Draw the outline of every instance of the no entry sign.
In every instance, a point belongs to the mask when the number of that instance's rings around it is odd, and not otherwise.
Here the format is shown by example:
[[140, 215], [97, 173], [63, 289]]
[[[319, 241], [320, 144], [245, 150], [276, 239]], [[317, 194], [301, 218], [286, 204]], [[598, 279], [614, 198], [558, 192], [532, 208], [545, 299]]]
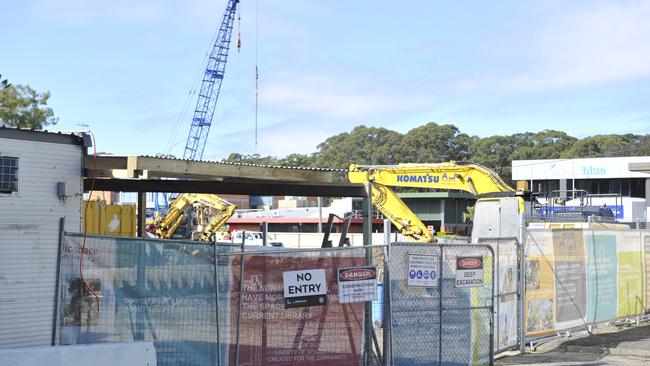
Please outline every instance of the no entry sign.
[[324, 269], [313, 269], [311, 270], [304, 270], [283, 272], [283, 280], [285, 308], [326, 305], [327, 299], [327, 289]]

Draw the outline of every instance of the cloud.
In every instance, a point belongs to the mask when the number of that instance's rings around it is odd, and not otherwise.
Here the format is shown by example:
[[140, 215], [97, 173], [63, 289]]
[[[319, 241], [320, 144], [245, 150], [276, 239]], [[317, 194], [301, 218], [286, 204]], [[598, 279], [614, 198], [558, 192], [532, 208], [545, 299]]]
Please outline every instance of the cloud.
[[581, 2], [579, 7], [571, 7], [564, 3], [556, 3], [551, 12], [541, 10], [531, 15], [528, 29], [508, 29], [509, 34], [493, 39], [486, 39], [482, 56], [494, 65], [491, 72], [478, 78], [460, 78], [454, 88], [461, 92], [470, 92], [489, 88], [509, 92], [536, 92], [616, 83], [650, 77], [650, 6], [650, 2], [645, 1]]
[[260, 98], [266, 109], [274, 111], [282, 111], [286, 113], [299, 113], [307, 116], [311, 115], [327, 118], [347, 118], [366, 119], [372, 116], [380, 116], [388, 112], [392, 113], [424, 106], [428, 103], [425, 97], [398, 93], [392, 88], [380, 89], [376, 88], [377, 80], [367, 80], [362, 77], [348, 74], [343, 79], [334, 75], [341, 73], [328, 72], [298, 73], [282, 73], [274, 74], [263, 88]]
[[650, 21], [650, 2], [618, 2], [599, 6], [585, 12], [563, 17], [541, 29], [537, 41], [541, 51], [540, 64], [537, 70], [529, 75], [523, 75], [510, 81], [507, 85], [515, 89], [569, 87], [621, 81], [650, 76]]

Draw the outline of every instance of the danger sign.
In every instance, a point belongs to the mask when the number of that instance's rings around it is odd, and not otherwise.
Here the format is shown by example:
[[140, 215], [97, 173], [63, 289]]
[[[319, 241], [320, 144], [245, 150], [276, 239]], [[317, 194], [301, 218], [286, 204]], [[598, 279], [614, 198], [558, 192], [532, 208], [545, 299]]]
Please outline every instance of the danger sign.
[[285, 308], [326, 305], [327, 299], [327, 289], [324, 269], [314, 269], [312, 270], [304, 270], [283, 272], [283, 281]]
[[455, 287], [460, 288], [483, 287], [484, 283], [483, 256], [474, 256], [470, 257], [456, 257], [456, 270]]
[[352, 268], [338, 268], [338, 275], [339, 297], [339, 304], [347, 303], [371, 301], [375, 300], [376, 296], [377, 280], [377, 274], [376, 267], [356, 267]]

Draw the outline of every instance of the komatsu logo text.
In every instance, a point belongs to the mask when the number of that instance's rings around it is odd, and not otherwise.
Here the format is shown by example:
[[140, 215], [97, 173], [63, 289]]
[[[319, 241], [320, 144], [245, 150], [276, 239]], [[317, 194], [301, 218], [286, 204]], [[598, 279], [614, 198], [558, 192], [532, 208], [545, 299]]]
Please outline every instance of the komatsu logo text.
[[450, 180], [454, 178], [453, 176], [449, 176], [446, 172], [441, 175], [431, 175], [427, 174], [423, 175], [397, 175], [397, 182], [410, 183], [438, 183], [441, 181]]

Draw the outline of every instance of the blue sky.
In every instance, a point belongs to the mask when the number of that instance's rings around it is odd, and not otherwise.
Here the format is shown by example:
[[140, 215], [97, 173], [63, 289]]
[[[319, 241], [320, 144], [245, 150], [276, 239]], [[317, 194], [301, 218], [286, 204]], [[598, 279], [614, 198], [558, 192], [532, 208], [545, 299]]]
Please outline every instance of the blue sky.
[[[243, 49], [231, 52], [204, 159], [222, 159], [232, 152], [278, 156], [316, 151], [316, 145], [332, 135], [350, 130], [357, 125], [383, 127], [403, 133], [430, 121], [455, 124], [463, 132], [482, 137], [559, 128], [576, 137], [613, 133], [650, 134], [650, 1], [449, 1], [413, 0], [408, 2], [380, 1], [241, 0], [241, 28]], [[223, 14], [226, 0], [112, 0], [24, 0], [2, 4], [3, 31], [0, 35], [0, 72], [14, 84], [28, 84], [40, 91], [51, 90], [50, 104], [61, 121], [54, 129], [74, 130], [86, 122], [97, 137], [97, 150], [117, 154], [143, 154], [171, 153], [181, 157], [196, 99], [189, 100], [190, 112], [181, 112]], [[256, 22], [260, 82], [258, 144], [255, 148], [255, 92], [254, 85]]]

